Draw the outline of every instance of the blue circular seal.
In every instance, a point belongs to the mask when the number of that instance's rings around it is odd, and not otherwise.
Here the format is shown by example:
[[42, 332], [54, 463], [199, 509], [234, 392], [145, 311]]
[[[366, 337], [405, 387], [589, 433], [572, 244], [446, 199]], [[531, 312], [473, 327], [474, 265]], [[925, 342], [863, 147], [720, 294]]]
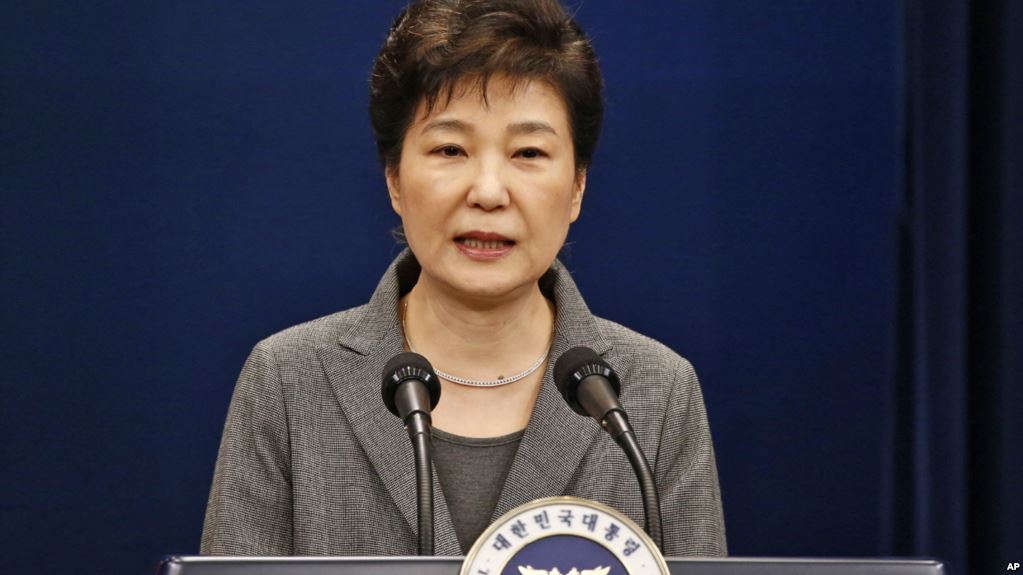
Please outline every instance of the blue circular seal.
[[[542, 573], [550, 573], [554, 568], [564, 575], [575, 572], [579, 575], [628, 575], [628, 571], [613, 553], [597, 542], [575, 535], [554, 535], [542, 538], [525, 545], [517, 551], [503, 570], [501, 575], [532, 575]], [[543, 565], [543, 569], [535, 568]]]
[[661, 554], [647, 534], [625, 515], [600, 503], [576, 497], [552, 497], [531, 502], [511, 510], [489, 527], [476, 541], [462, 566], [461, 575], [668, 575], [668, 569]]

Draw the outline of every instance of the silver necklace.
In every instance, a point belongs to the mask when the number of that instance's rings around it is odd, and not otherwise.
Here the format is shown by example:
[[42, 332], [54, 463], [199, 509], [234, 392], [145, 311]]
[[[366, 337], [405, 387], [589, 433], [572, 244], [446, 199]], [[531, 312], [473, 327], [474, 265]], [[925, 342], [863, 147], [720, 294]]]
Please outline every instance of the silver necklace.
[[[478, 380], [456, 376], [435, 368], [434, 371], [438, 377], [454, 383], [466, 386], [486, 388], [502, 386], [516, 382], [525, 378], [537, 371], [544, 363], [548, 357], [552, 346], [548, 346], [542, 355], [528, 368], [520, 373], [505, 377], [501, 377], [491, 380]], [[402, 309], [401, 320], [401, 325], [405, 342], [411, 352], [416, 352], [409, 338], [405, 325], [405, 318], [407, 311], [408, 302], [406, 298]], [[553, 336], [552, 339], [551, 345], [553, 345]]]

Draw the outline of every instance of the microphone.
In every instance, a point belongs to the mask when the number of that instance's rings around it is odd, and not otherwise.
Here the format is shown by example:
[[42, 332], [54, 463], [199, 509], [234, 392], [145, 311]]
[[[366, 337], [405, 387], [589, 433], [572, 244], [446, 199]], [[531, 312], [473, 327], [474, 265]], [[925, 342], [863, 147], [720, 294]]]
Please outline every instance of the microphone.
[[555, 363], [553, 372], [556, 386], [572, 410], [581, 415], [593, 417], [624, 450], [637, 477], [644, 505], [645, 523], [646, 530], [658, 548], [662, 548], [662, 522], [656, 485], [651, 468], [636, 438], [626, 413], [618, 399], [621, 387], [618, 375], [597, 353], [588, 347], [578, 346], [563, 353]]
[[[383, 372], [382, 398], [388, 410], [401, 419], [409, 429], [410, 437], [415, 433], [424, 433], [412, 416], [418, 413], [424, 415], [426, 426], [430, 424], [430, 412], [439, 402], [441, 390], [440, 384], [429, 361], [421, 355], [411, 352], [404, 352], [393, 357], [385, 366]], [[428, 433], [428, 428], [424, 431]]]
[[402, 420], [412, 442], [415, 458], [417, 481], [418, 519], [418, 553], [422, 556], [434, 555], [433, 516], [433, 495], [431, 445], [431, 420], [430, 413], [440, 400], [441, 386], [427, 358], [415, 353], [406, 352], [396, 355], [383, 368], [382, 397], [387, 409]]

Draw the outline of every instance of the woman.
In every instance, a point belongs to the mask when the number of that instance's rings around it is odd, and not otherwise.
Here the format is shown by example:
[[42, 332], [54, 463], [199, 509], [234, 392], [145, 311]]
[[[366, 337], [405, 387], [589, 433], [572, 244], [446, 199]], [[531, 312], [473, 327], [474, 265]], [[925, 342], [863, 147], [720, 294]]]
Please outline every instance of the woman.
[[590, 346], [616, 369], [622, 380], [622, 402], [653, 467], [662, 502], [665, 555], [724, 555], [725, 540], [714, 458], [699, 385], [690, 364], [663, 345], [589, 313], [569, 274], [555, 258], [579, 212], [602, 116], [601, 78], [590, 42], [555, 0], [427, 0], [409, 6], [396, 21], [373, 67], [370, 109], [392, 206], [401, 218], [409, 248], [391, 264], [368, 304], [291, 328], [257, 344], [241, 373], [229, 413], [210, 496], [201, 552], [244, 555], [415, 555], [416, 496], [413, 460], [407, 436], [379, 399], [379, 377], [386, 360], [406, 349], [426, 355], [442, 380], [442, 399], [433, 413], [436, 471], [435, 549], [438, 554], [463, 555], [490, 521], [518, 505], [545, 496], [574, 495], [607, 503], [643, 523], [642, 503], [632, 470], [619, 447], [591, 421], [573, 414], [551, 382], [553, 359], [576, 345]]

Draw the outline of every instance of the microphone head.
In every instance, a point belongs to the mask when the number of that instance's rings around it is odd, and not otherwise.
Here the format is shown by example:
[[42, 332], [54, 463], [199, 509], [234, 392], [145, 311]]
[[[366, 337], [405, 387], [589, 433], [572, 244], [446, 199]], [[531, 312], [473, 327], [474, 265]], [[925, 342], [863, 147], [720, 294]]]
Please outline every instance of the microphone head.
[[395, 394], [399, 386], [407, 380], [418, 380], [426, 386], [430, 397], [430, 409], [435, 408], [439, 400], [441, 391], [440, 383], [429, 361], [421, 355], [413, 352], [403, 352], [390, 359], [384, 367], [382, 377], [382, 396], [385, 406], [396, 416], [400, 416], [395, 401]]
[[579, 346], [571, 349], [562, 354], [556, 362], [553, 371], [554, 381], [560, 393], [571, 408], [577, 413], [584, 416], [590, 416], [578, 400], [578, 388], [583, 379], [593, 375], [602, 376], [608, 380], [616, 397], [620, 394], [620, 380], [612, 368], [593, 350], [584, 346]]

